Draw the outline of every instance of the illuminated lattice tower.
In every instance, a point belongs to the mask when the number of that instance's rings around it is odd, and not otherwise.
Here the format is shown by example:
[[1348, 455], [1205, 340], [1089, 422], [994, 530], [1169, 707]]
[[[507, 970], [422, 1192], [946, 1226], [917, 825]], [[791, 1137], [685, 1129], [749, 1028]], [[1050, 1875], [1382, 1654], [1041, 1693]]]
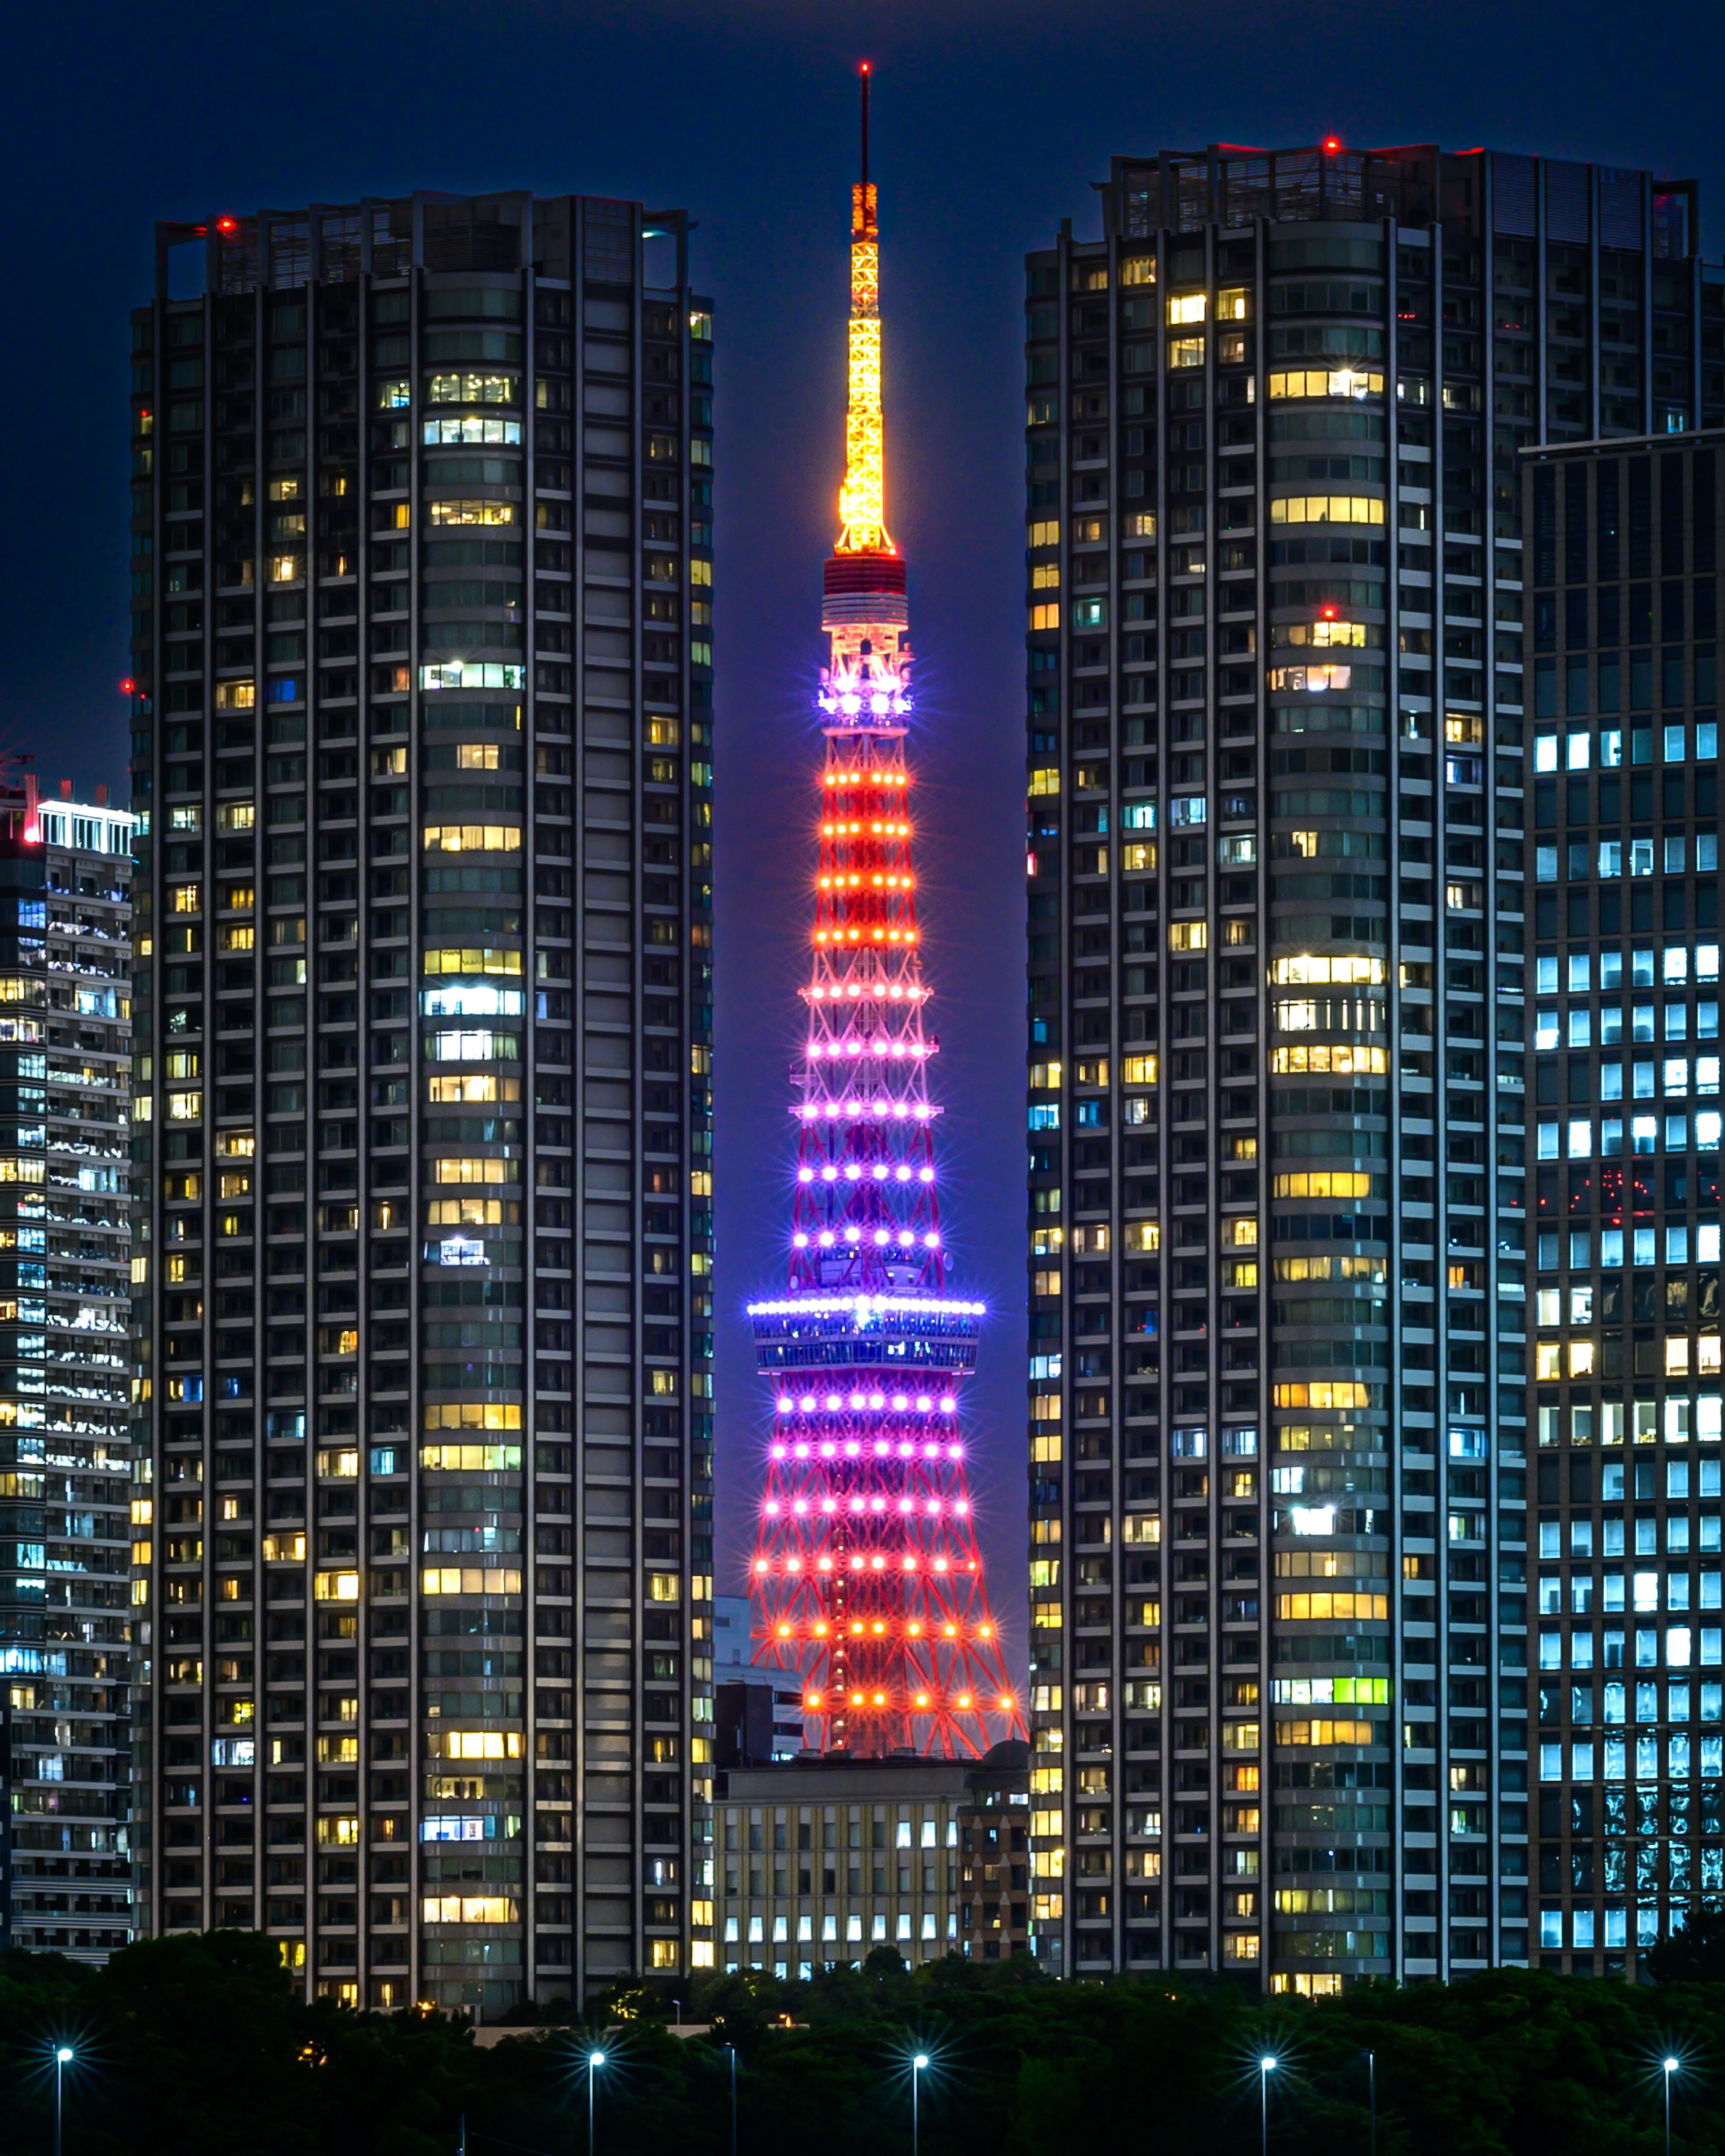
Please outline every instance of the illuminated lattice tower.
[[876, 192], [867, 179], [867, 69], [864, 71], [863, 180], [853, 190], [850, 399], [840, 541], [825, 568], [823, 627], [831, 647], [819, 699], [826, 742], [805, 1059], [795, 1075], [799, 1151], [787, 1296], [751, 1306], [759, 1364], [774, 1387], [773, 1432], [752, 1573], [758, 1659], [799, 1673], [809, 1741], [822, 1751], [974, 1753], [1023, 1727], [987, 1602], [967, 1486], [958, 1410], [963, 1381], [973, 1371], [981, 1305], [949, 1294], [939, 1222], [928, 1065], [938, 1044], [927, 1034], [911, 855], [910, 778], [905, 756], [910, 664], [905, 564], [885, 530]]

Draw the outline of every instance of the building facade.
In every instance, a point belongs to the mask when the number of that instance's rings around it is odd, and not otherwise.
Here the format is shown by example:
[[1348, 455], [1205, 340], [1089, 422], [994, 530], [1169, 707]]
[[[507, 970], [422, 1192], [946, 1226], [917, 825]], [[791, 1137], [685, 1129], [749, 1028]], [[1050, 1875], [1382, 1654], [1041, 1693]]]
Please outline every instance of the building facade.
[[1030, 1466], [1036, 1952], [1062, 1973], [1162, 1966], [1222, 1969], [1262, 1988], [1322, 1993], [1360, 1975], [1453, 1975], [1529, 1953], [1527, 1483], [1529, 1396], [1524, 1015], [1527, 945], [1522, 450], [1532, 443], [1681, 431], [1725, 418], [1724, 290], [1692, 254], [1693, 189], [1610, 168], [1428, 147], [1358, 153], [1325, 146], [1117, 159], [1102, 191], [1103, 236], [1030, 255], [1027, 300]]
[[801, 1685], [794, 1676], [754, 1662], [752, 1609], [747, 1597], [716, 1595], [714, 1605], [714, 1709], [716, 1763], [720, 1768], [793, 1759], [803, 1749], [803, 1729]]
[[684, 218], [598, 198], [421, 196], [159, 228], [157, 292], [134, 316], [133, 509], [141, 1100], [134, 1155], [147, 1199], [140, 1306], [156, 1520], [140, 1605], [140, 1885], [154, 1928], [254, 1926], [277, 1938], [310, 1988], [357, 2004], [508, 2005], [710, 1959], [711, 321], [687, 281]]
[[1537, 1948], [1543, 1966], [1585, 1974], [1622, 1972], [1725, 1885], [1725, 1610], [1722, 1610], [1717, 650], [1721, 432], [1533, 449], [1525, 458], [1533, 907], [1528, 1169], [1533, 1221], [1538, 1640], [1532, 1702], [1538, 1727]]
[[989, 1964], [1029, 1953], [1029, 1746], [1017, 1738], [996, 1745], [968, 1771], [966, 1799], [957, 1812], [960, 1861], [957, 1951], [966, 1958]]
[[0, 935], [5, 938], [5, 980], [0, 987], [0, 1321], [4, 1328], [0, 1381], [0, 1659], [6, 1681], [0, 1763], [0, 1944], [99, 1961], [132, 1938], [129, 1705], [132, 1483], [130, 1315], [132, 1207], [126, 1126], [131, 1082], [131, 816], [99, 801], [39, 803], [33, 774], [0, 792]]
[[755, 1967], [785, 1979], [809, 1979], [819, 1968], [862, 1961], [875, 1947], [891, 1946], [912, 1966], [956, 1953], [981, 1960], [1008, 1958], [1025, 1942], [1025, 1873], [1029, 1818], [1025, 1744], [1009, 1738], [975, 1760], [808, 1754], [794, 1763], [732, 1770], [721, 1777], [716, 1810], [721, 1967], [727, 1972]]

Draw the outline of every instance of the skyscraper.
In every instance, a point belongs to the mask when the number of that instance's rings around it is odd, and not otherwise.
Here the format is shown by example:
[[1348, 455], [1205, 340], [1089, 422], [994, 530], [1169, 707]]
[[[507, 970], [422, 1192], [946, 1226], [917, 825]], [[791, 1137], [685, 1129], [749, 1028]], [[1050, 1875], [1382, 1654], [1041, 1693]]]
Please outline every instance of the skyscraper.
[[798, 1672], [814, 1748], [870, 1756], [896, 1751], [976, 1753], [1021, 1720], [988, 1604], [968, 1491], [957, 1413], [961, 1383], [973, 1369], [981, 1305], [950, 1292], [938, 1209], [928, 1065], [938, 1044], [928, 1031], [911, 850], [910, 776], [904, 750], [911, 709], [906, 564], [886, 529], [877, 203], [868, 174], [868, 70], [863, 69], [862, 179], [853, 189], [847, 456], [838, 546], [825, 567], [823, 629], [830, 642], [819, 698], [825, 747], [805, 1059], [796, 1075], [799, 1152], [787, 1296], [751, 1306], [758, 1365], [773, 1385], [774, 1420], [753, 1574], [760, 1658]]
[[710, 1960], [711, 1256], [711, 326], [687, 279], [684, 218], [620, 201], [510, 194], [380, 200], [158, 228], [157, 295], [134, 318], [135, 796], [139, 805], [138, 1024], [148, 1106], [133, 1151], [146, 1191], [146, 1390], [157, 1517], [140, 1622], [140, 1873], [154, 1928], [263, 1928], [316, 1990], [360, 2004], [507, 2005]]
[[1721, 434], [1622, 439], [1527, 453], [1534, 965], [1528, 1169], [1536, 1232], [1533, 1370], [1538, 1430], [1537, 1876], [1541, 1965], [1584, 1974], [1623, 1972], [1725, 1885], [1725, 1665], [1721, 1558], [1720, 1115], [1717, 654]]
[[4, 1743], [0, 1750], [0, 1943], [99, 1960], [131, 1938], [128, 1699], [130, 1654], [131, 1353], [129, 1288], [132, 1213], [126, 1125], [131, 1067], [131, 815], [98, 801], [39, 803], [32, 773], [0, 789], [0, 906], [8, 969], [0, 987], [0, 1099], [7, 1120], [0, 1163], [0, 1322], [6, 1327], [0, 1376], [0, 1667], [5, 1671]]
[[1693, 188], [1614, 168], [1426, 146], [1355, 153], [1333, 142], [1275, 153], [1219, 149], [1113, 162], [1098, 240], [1060, 239], [1028, 259], [1028, 590], [1033, 1923], [1051, 1968], [1222, 1968], [1271, 1989], [1325, 1992], [1358, 1975], [1453, 1974], [1527, 1953], [1527, 1481], [1523, 542], [1517, 456], [1531, 443], [1681, 429], [1725, 417], [1720, 290], [1692, 254]]

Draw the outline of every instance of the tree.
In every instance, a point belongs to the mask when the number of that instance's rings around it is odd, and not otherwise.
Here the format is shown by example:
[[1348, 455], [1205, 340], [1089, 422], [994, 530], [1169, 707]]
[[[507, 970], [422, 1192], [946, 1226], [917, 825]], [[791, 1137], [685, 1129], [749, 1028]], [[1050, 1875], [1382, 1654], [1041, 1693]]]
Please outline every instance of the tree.
[[1725, 1909], [1704, 1908], [1689, 1912], [1682, 1926], [1640, 1957], [1641, 1965], [1657, 1984], [1725, 1981]]

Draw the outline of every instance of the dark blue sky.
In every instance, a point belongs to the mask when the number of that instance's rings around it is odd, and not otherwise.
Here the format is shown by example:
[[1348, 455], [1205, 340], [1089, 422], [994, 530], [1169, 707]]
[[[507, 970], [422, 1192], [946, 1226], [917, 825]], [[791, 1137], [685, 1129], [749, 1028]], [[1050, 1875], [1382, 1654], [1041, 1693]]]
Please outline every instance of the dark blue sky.
[[695, 259], [718, 311], [718, 1176], [721, 1585], [736, 1587], [762, 1424], [739, 1306], [780, 1276], [788, 1190], [785, 1075], [796, 1030], [818, 742], [808, 704], [819, 654], [819, 582], [839, 475], [848, 201], [855, 142], [854, 61], [877, 64], [875, 172], [881, 188], [891, 527], [909, 556], [920, 691], [921, 872], [927, 961], [937, 993], [948, 1234], [961, 1275], [995, 1308], [972, 1403], [978, 1500], [997, 1599], [1022, 1645], [1023, 1385], [1020, 256], [1070, 214], [1086, 234], [1110, 154], [1209, 141], [1487, 144], [1700, 177], [1706, 251], [1719, 252], [1721, 13], [1690, 3], [1652, 11], [1472, 0], [1426, 8], [988, 0], [696, 5], [691, 0], [459, 4], [123, 8], [100, 0], [84, 9], [29, 9], [12, 20], [0, 138], [8, 217], [5, 349], [9, 475], [0, 529], [0, 747], [37, 749], [44, 778], [121, 779], [125, 759], [126, 310], [149, 292], [152, 220], [429, 188], [581, 190], [685, 205], [701, 220]]

